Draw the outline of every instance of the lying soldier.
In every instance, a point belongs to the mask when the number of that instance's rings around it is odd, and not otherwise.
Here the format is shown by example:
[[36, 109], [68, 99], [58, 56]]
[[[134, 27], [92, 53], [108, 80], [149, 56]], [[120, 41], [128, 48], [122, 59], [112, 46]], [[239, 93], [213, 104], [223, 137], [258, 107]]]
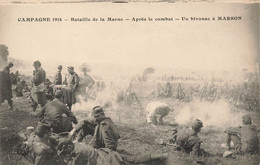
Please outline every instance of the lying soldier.
[[[186, 128], [178, 129], [180, 130], [174, 129], [173, 132], [172, 136], [168, 143], [169, 144], [171, 144], [175, 146], [177, 150], [190, 154], [191, 157], [196, 158], [203, 156], [207, 156], [209, 155], [207, 152], [200, 148], [200, 146], [202, 142], [198, 136], [198, 134], [203, 126], [203, 122], [198, 119], [196, 119], [193, 123], [191, 127], [191, 129]], [[160, 142], [160, 144], [165, 144], [165, 142]]]
[[56, 146], [57, 154], [69, 165], [120, 165], [124, 165], [129, 163], [134, 164], [141, 164], [150, 163], [153, 161], [159, 161], [167, 157], [167, 154], [149, 154], [131, 155], [124, 151], [124, 153], [120, 153], [116, 151], [111, 150], [107, 148], [103, 148], [95, 149], [91, 146], [81, 142], [73, 142], [68, 138], [60, 138], [57, 142], [53, 142], [53, 145]]
[[259, 152], [259, 141], [257, 133], [257, 129], [255, 125], [252, 125], [251, 117], [249, 115], [245, 115], [242, 117], [243, 127], [232, 127], [225, 130], [225, 133], [227, 133], [227, 145], [228, 149], [231, 149], [230, 145], [231, 141], [234, 143], [235, 150], [234, 152], [238, 154], [254, 154]]
[[55, 150], [51, 147], [49, 141], [51, 134], [51, 129], [49, 125], [39, 122], [34, 133], [28, 134], [28, 138], [26, 140], [18, 149], [18, 154], [20, 154], [26, 158], [29, 162], [35, 165], [65, 165], [64, 161], [57, 155]]

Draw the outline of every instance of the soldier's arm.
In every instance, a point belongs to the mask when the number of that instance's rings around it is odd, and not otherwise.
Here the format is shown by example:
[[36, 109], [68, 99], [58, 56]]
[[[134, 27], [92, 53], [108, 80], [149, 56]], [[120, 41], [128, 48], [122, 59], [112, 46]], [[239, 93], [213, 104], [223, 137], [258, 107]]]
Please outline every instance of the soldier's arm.
[[95, 83], [94, 79], [90, 76], [89, 75], [90, 81], [90, 87], [94, 85]]
[[32, 82], [33, 80], [33, 83], [37, 84], [40, 80], [40, 75], [39, 71], [35, 71], [35, 72]]
[[104, 139], [105, 148], [107, 148], [115, 151], [117, 147], [116, 148], [116, 143], [117, 143], [113, 137], [111, 133], [112, 131], [110, 127], [106, 125], [104, 125], [102, 130], [102, 134]]
[[44, 118], [45, 111], [46, 107], [46, 105], [45, 105], [40, 112], [35, 115], [41, 119], [39, 120], [43, 120]]
[[63, 83], [63, 84], [67, 85], [67, 75], [66, 75], [64, 80]]
[[70, 120], [71, 121], [75, 124], [79, 123], [78, 122], [76, 116], [70, 111], [68, 109], [65, 105], [64, 107], [64, 112], [68, 117]]
[[241, 127], [231, 127], [227, 128], [224, 132], [230, 134], [240, 135], [241, 133]]
[[74, 79], [75, 77], [75, 83], [73, 87], [73, 90], [76, 90], [79, 85], [79, 77], [76, 73]]

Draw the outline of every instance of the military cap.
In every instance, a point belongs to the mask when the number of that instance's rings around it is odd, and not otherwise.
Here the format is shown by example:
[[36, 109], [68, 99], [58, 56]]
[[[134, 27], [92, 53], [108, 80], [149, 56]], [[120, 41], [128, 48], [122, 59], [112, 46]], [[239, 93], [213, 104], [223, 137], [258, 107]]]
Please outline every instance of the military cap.
[[63, 69], [62, 65], [60, 65], [56, 68], [60, 69]]
[[96, 117], [102, 115], [100, 114], [104, 114], [104, 112], [102, 108], [103, 107], [97, 106], [95, 107], [94, 107], [92, 112], [92, 116]]
[[10, 67], [12, 67], [14, 65], [11, 61], [8, 65]]
[[72, 66], [67, 67], [68, 69], [74, 71], [74, 67]]
[[38, 60], [34, 62], [33, 65], [33, 66], [37, 65], [41, 66], [41, 62]]
[[244, 115], [242, 118], [242, 120], [243, 124], [247, 125], [251, 125], [252, 123], [250, 115]]
[[56, 93], [53, 95], [57, 98], [60, 98], [63, 94], [62, 90], [58, 90], [54, 92]]
[[43, 137], [46, 132], [49, 131], [50, 131], [50, 125], [40, 122], [39, 121], [35, 131], [35, 134], [40, 137]]
[[203, 127], [203, 122], [198, 119], [197, 119], [193, 122], [192, 127], [195, 128], [199, 128]]

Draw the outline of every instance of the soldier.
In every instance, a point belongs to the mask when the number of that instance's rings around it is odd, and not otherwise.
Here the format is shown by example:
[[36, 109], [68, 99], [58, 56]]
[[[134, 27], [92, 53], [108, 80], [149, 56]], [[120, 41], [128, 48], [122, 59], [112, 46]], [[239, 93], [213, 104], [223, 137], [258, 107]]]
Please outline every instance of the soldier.
[[97, 150], [96, 150], [92, 147], [84, 143], [79, 143], [77, 142], [73, 143], [70, 139], [66, 138], [60, 138], [57, 142], [53, 141], [55, 146], [57, 146], [56, 149], [59, 156], [66, 161], [68, 165], [96, 165], [97, 163], [98, 155], [99, 157]]
[[19, 81], [15, 89], [16, 95], [18, 97], [22, 97], [23, 96], [23, 92], [28, 92], [29, 90], [29, 89], [25, 81], [24, 80], [20, 82]]
[[61, 85], [62, 83], [62, 76], [61, 72], [63, 68], [62, 65], [59, 65], [57, 68], [58, 70], [56, 74], [55, 75], [54, 80], [54, 84], [57, 85]]
[[31, 95], [32, 101], [32, 106], [34, 112], [39, 104], [43, 107], [46, 103], [45, 84], [46, 72], [42, 69], [40, 61], [36, 60], [33, 65], [35, 68], [33, 75], [33, 79], [32, 82], [34, 85], [34, 90], [32, 90], [32, 97]]
[[79, 77], [75, 71], [74, 72], [74, 67], [70, 66], [69, 68], [68, 66], [68, 70], [69, 74], [67, 74], [63, 83], [63, 84], [68, 85], [68, 87], [72, 90], [71, 93], [71, 101], [70, 99], [68, 105], [70, 110], [71, 110], [72, 104], [75, 100], [76, 102], [76, 93], [78, 92], [79, 82]]
[[49, 125], [39, 122], [36, 128], [35, 133], [31, 133], [28, 138], [23, 144], [17, 152], [24, 156], [27, 160], [35, 165], [65, 165], [65, 164], [62, 159], [60, 159], [56, 153], [56, 151], [51, 147], [50, 146], [50, 142], [51, 130]]
[[166, 103], [160, 102], [152, 102], [148, 104], [145, 110], [147, 114], [146, 117], [147, 117], [146, 121], [151, 124], [157, 125], [158, 123], [157, 119], [159, 119], [159, 124], [163, 124], [163, 118], [168, 115], [170, 111], [172, 111]]
[[11, 110], [13, 109], [13, 104], [12, 97], [13, 99], [12, 92], [12, 81], [10, 73], [10, 68], [14, 67], [13, 66], [13, 63], [9, 63], [8, 66], [5, 67], [3, 71], [0, 75], [0, 105], [6, 100], [7, 100]]
[[203, 155], [204, 154], [206, 154], [204, 150], [200, 148], [201, 142], [202, 142], [198, 136], [198, 134], [203, 126], [203, 123], [198, 119], [196, 119], [191, 126], [192, 130], [190, 130], [186, 128], [181, 129], [177, 131], [174, 137], [176, 140], [177, 149], [189, 154], [191, 154], [191, 156], [196, 158]]
[[[108, 154], [109, 158], [107, 159], [112, 160], [112, 161], [111, 165], [118, 164], [124, 162], [136, 164], [147, 163], [151, 162], [155, 160], [159, 160], [159, 161], [164, 159], [167, 158], [168, 154], [136, 154], [130, 154], [124, 150], [122, 149], [117, 149], [118, 139], [120, 138], [119, 133], [115, 125], [111, 119], [105, 116], [103, 109], [99, 106], [97, 106], [93, 108], [92, 116], [94, 117], [94, 121], [98, 124], [96, 125], [94, 135], [90, 144], [95, 147], [93, 148], [99, 149], [99, 155], [102, 156], [106, 157]], [[102, 163], [106, 165], [106, 162]]]
[[[62, 95], [62, 91], [61, 90], [57, 90], [55, 93], [55, 99], [44, 106], [39, 114], [37, 114], [41, 119], [41, 121], [46, 123], [50, 124], [51, 128], [52, 128], [54, 133], [67, 132], [71, 131], [72, 127], [71, 121], [72, 122], [75, 124], [77, 124], [77, 120], [74, 114], [68, 110], [61, 100]], [[68, 117], [63, 117], [64, 115], [64, 114]]]
[[53, 86], [50, 80], [48, 79], [47, 78], [45, 84], [46, 98], [48, 100], [53, 100]]
[[91, 144], [92, 142], [93, 147], [98, 149], [101, 148], [107, 148], [116, 151], [117, 147], [117, 143], [120, 136], [119, 137], [119, 133], [115, 125], [111, 119], [111, 118], [105, 116], [103, 109], [99, 106], [97, 106], [93, 108], [92, 116], [94, 117], [94, 122], [98, 125], [96, 125], [94, 134]]
[[85, 96], [85, 102], [88, 96], [89, 98], [92, 91], [93, 91], [93, 87], [95, 83], [95, 82], [91, 76], [87, 74], [88, 69], [87, 71], [86, 67], [84, 67], [82, 68], [83, 76], [84, 76], [81, 82], [80, 88], [81, 94], [81, 95]]
[[80, 142], [82, 141], [84, 137], [88, 135], [92, 135], [93, 137], [94, 133], [96, 124], [95, 123], [93, 120], [86, 118], [88, 119], [85, 119], [79, 122], [73, 129], [74, 130], [71, 130], [69, 134], [69, 138], [71, 139], [73, 138], [76, 133], [77, 135], [76, 140], [74, 141]]
[[225, 133], [227, 133], [227, 146], [230, 150], [230, 142], [232, 141], [234, 144], [235, 149], [235, 153], [240, 154], [251, 154], [258, 153], [259, 151], [259, 142], [257, 129], [255, 125], [252, 125], [251, 117], [249, 115], [245, 115], [242, 117], [243, 127], [232, 127], [225, 130]]

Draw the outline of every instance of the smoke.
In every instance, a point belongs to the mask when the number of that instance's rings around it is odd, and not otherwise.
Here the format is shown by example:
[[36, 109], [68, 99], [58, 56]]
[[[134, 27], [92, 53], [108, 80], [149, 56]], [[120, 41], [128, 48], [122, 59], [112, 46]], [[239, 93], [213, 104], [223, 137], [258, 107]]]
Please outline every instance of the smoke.
[[[72, 110], [75, 111], [91, 111], [94, 106], [100, 106], [104, 108], [105, 109], [118, 109], [119, 106], [118, 101], [118, 94], [122, 91], [119, 84], [116, 85], [112, 82], [108, 83], [109, 85], [105, 87], [106, 88], [101, 91], [95, 91], [96, 98], [94, 99], [83, 100], [88, 96], [84, 96], [80, 95], [79, 98], [78, 96], [79, 102], [74, 105]], [[122, 87], [122, 84], [121, 85]]]
[[10, 63], [11, 61], [14, 65], [15, 70], [16, 69], [20, 68], [24, 68], [25, 66], [23, 60], [16, 59], [9, 57], [8, 59]]
[[175, 111], [175, 121], [180, 124], [189, 124], [196, 119], [200, 119], [203, 123], [204, 126], [215, 126], [223, 128], [227, 128], [228, 127], [241, 125], [242, 121], [242, 117], [243, 113], [241, 112], [235, 112], [228, 103], [223, 100], [219, 100], [221, 101], [213, 102], [214, 103], [208, 102], [204, 102], [196, 101], [185, 106]]

